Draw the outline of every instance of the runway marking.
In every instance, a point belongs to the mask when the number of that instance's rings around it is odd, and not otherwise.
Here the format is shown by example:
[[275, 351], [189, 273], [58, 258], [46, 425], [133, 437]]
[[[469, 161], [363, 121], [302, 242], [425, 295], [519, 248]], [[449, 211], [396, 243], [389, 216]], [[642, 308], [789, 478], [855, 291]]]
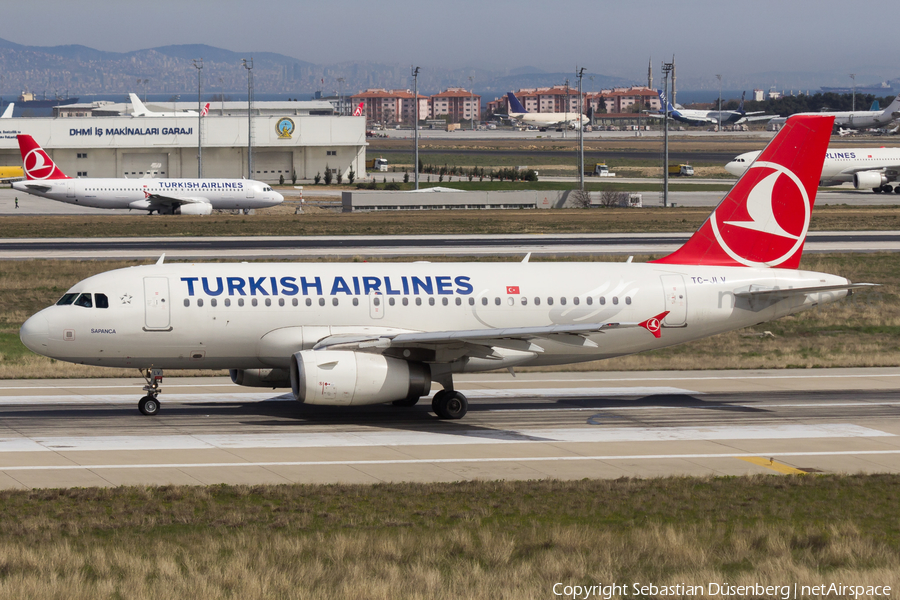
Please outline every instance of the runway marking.
[[135, 436], [9, 437], [0, 438], [0, 453], [35, 452], [174, 450], [273, 448], [374, 447], [473, 445], [547, 442], [556, 443], [662, 442], [679, 441], [756, 440], [790, 440], [805, 439], [895, 437], [891, 433], [851, 424], [823, 424], [819, 425], [788, 424], [782, 425], [689, 427], [592, 427], [541, 429], [519, 429], [449, 430], [444, 432], [374, 431], [319, 433], [302, 433], [302, 428], [293, 433], [275, 434], [234, 434]]
[[[740, 380], [751, 379], [761, 381], [769, 379], [834, 379], [859, 378], [860, 374], [810, 375], [761, 375], [757, 373], [737, 376], [681, 377], [675, 375], [664, 377], [640, 377], [640, 381], [699, 381]], [[634, 381], [636, 378], [593, 378], [589, 379], [565, 378], [565, 382], [603, 382]], [[480, 379], [476, 383], [511, 383], [511, 380], [505, 379], [498, 380]], [[885, 377], [900, 377], [900, 373], [880, 373], [871, 375], [876, 378]], [[527, 379], [526, 382], [539, 382], [562, 381], [562, 379]]]
[[[358, 466], [429, 464], [495, 463], [571, 461], [674, 460], [731, 458], [743, 459], [754, 456], [735, 453], [709, 453], [705, 454], [608, 455], [543, 457], [522, 457], [418, 459], [307, 461], [233, 462], [207, 463], [114, 464], [94, 465], [60, 465], [18, 466], [0, 467], [0, 472], [21, 471], [144, 469], [169, 468], [185, 469], [189, 468], [262, 467]], [[848, 456], [893, 455], [900, 454], [900, 449], [877, 451], [787, 452], [773, 453], [773, 456], [792, 457]]]
[[748, 457], [738, 457], [742, 460], [777, 471], [778, 473], [789, 474], [806, 475], [806, 472], [776, 461], [772, 458], [766, 458], [755, 456]]

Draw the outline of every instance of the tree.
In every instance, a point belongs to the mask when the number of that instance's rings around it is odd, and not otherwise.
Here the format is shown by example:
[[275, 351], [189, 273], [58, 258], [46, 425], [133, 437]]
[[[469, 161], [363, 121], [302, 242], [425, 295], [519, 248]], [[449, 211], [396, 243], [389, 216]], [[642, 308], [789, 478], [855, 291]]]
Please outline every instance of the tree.
[[405, 171], [404, 174], [403, 182], [405, 183], [409, 183], [409, 175], [408, 171]]
[[600, 200], [601, 206], [608, 207], [626, 206], [628, 199], [628, 192], [606, 190], [601, 193]]
[[284, 176], [282, 173], [279, 177], [279, 185], [281, 185], [283, 186], [285, 182]]
[[292, 170], [291, 178], [293, 186], [294, 185], [296, 185], [297, 178], [297, 174], [295, 170]]
[[578, 189], [571, 192], [571, 203], [574, 207], [579, 208], [591, 208], [591, 201], [589, 193], [585, 190]]
[[328, 164], [326, 164], [326, 169], [324, 177], [324, 181], [325, 185], [330, 185], [333, 179], [333, 174]]
[[314, 182], [317, 186], [320, 182], [322, 178], [320, 171], [319, 173], [318, 171], [314, 178]]
[[348, 185], [352, 185], [355, 179], [356, 174], [352, 167], [352, 165], [348, 174]]
[[343, 173], [339, 170], [338, 169], [337, 176], [337, 184], [340, 185], [343, 183]]

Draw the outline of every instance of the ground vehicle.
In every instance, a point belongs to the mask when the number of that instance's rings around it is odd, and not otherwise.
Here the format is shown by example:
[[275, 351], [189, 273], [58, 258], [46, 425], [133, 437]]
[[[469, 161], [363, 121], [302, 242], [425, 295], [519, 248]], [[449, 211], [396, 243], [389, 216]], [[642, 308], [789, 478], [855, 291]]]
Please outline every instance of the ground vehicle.
[[669, 165], [668, 172], [670, 176], [694, 176], [694, 170], [692, 166], [688, 164], [679, 164], [677, 165]]
[[384, 172], [388, 171], [388, 161], [383, 158], [378, 158], [374, 159], [366, 160], [366, 170], [378, 171], [382, 171]]
[[589, 175], [601, 177], [615, 177], [615, 173], [610, 172], [607, 164], [603, 163], [595, 163], [593, 170], [588, 171], [586, 168], [585, 173]]

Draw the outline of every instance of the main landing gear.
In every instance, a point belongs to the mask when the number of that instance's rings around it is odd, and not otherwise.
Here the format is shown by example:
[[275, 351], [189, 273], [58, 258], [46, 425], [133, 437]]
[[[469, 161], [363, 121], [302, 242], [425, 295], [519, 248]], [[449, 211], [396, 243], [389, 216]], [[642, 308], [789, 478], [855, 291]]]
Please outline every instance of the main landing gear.
[[468, 407], [467, 398], [462, 393], [449, 389], [444, 389], [437, 392], [433, 398], [432, 403], [432, 410], [440, 419], [461, 419], [467, 413]]
[[147, 383], [142, 389], [148, 394], [139, 400], [138, 407], [140, 412], [145, 415], [150, 416], [154, 416], [159, 412], [160, 406], [158, 396], [162, 391], [160, 387], [163, 377], [163, 373], [162, 369], [142, 369], [141, 372]]

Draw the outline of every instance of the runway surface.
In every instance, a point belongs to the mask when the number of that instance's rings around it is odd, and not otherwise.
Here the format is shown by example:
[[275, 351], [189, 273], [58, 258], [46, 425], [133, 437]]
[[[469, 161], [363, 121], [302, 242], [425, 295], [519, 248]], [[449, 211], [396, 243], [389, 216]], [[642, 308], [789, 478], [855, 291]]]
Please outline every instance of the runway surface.
[[470, 412], [462, 421], [439, 421], [426, 401], [407, 409], [385, 405], [351, 408], [301, 406], [278, 391], [240, 388], [221, 378], [170, 378], [165, 381], [161, 412], [155, 417], [140, 416], [136, 408], [142, 380], [0, 381], [0, 488], [26, 488], [168, 484], [424, 481], [487, 479], [597, 478], [821, 472], [900, 472], [900, 369], [825, 369], [821, 370], [567, 373], [484, 374], [459, 377], [457, 387], [470, 398]]
[[[271, 259], [374, 256], [385, 257], [462, 256], [523, 256], [527, 253], [540, 254], [588, 255], [601, 254], [659, 254], [673, 252], [690, 237], [691, 232], [649, 234], [632, 233], [614, 234], [506, 235], [450, 236], [383, 236], [223, 237], [82, 238], [0, 239], [0, 260], [43, 258], [58, 259], [156, 259], [164, 252], [169, 259], [208, 259], [226, 257], [233, 259]], [[900, 231], [862, 232], [817, 232], [809, 234], [804, 248], [805, 252], [871, 252], [900, 250]]]

